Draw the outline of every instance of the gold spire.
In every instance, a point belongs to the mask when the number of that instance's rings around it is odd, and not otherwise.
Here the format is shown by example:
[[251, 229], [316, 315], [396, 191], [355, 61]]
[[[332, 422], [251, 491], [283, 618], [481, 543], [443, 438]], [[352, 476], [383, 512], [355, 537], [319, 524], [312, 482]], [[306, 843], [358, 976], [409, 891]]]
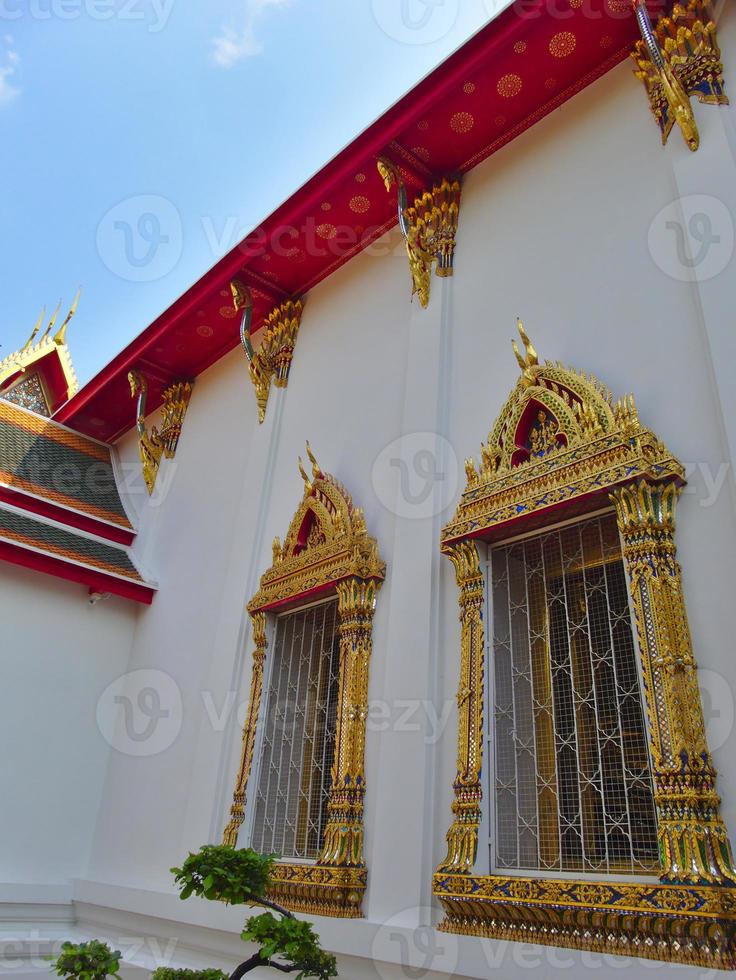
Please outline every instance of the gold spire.
[[33, 342], [38, 333], [45, 316], [46, 307], [44, 306], [42, 309], [38, 319], [28, 339], [21, 350], [21, 354], [26, 351], [33, 345]]
[[40, 344], [47, 339], [49, 335], [55, 324], [61, 305], [61, 299], [60, 299], [45, 330], [42, 335], [39, 341]]
[[319, 479], [322, 474], [316, 459], [311, 449], [309, 441], [306, 441], [306, 449], [307, 455], [309, 460], [312, 465], [312, 472], [315, 479]]
[[69, 323], [76, 311], [81, 293], [81, 287], [79, 287], [75, 297], [67, 315], [61, 326], [52, 339], [59, 346], [66, 344], [66, 331]]

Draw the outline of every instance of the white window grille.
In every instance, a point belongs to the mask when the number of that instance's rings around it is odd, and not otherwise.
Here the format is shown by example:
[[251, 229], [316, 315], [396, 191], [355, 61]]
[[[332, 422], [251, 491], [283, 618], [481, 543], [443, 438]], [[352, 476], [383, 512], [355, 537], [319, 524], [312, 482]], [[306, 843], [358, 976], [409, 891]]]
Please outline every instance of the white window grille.
[[495, 869], [633, 874], [655, 874], [658, 867], [656, 821], [642, 697], [625, 570], [615, 517], [604, 515], [490, 549], [490, 592], [492, 599], [490, 755], [493, 765], [491, 797], [495, 802], [490, 860]]
[[274, 853], [285, 859], [316, 859], [320, 851], [327, 814], [335, 740], [339, 675], [339, 641], [337, 633], [337, 601], [331, 601], [281, 615], [276, 621], [270, 677], [265, 700], [266, 707], [252, 829], [252, 847], [262, 853]]

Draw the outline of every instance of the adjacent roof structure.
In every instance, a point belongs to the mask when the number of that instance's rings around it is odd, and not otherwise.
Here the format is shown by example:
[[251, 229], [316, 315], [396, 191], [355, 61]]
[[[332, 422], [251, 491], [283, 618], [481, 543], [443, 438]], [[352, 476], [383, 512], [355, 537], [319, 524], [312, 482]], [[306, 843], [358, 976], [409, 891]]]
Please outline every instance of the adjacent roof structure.
[[135, 534], [120, 497], [113, 469], [110, 447], [72, 431], [54, 421], [11, 403], [0, 395], [0, 559], [81, 583], [95, 593], [111, 593], [147, 603], [151, 602], [155, 589], [139, 572], [130, 554]]
[[389, 157], [401, 171], [410, 191], [422, 192], [438, 177], [467, 172], [628, 56], [638, 35], [630, 0], [599, 0], [593, 13], [583, 0], [517, 0], [389, 110], [301, 188], [166, 310], [57, 413], [57, 419], [98, 438], [113, 442], [135, 423], [127, 377], [129, 370], [142, 370], [149, 382], [149, 410], [160, 405], [162, 392], [173, 380], [195, 377], [239, 344], [238, 323], [228, 283], [236, 276], [251, 288], [254, 298], [253, 333], [275, 305], [290, 297], [303, 295], [391, 228], [397, 220], [396, 200], [387, 193], [376, 169], [376, 157]]
[[0, 361], [0, 395], [5, 399], [44, 416], [51, 416], [78, 391], [78, 383], [66, 341], [66, 334], [69, 323], [76, 310], [79, 299], [79, 292], [60, 327], [53, 333], [60, 308], [60, 302], [38, 340], [45, 316], [45, 308], [41, 313], [25, 345], [19, 350]]

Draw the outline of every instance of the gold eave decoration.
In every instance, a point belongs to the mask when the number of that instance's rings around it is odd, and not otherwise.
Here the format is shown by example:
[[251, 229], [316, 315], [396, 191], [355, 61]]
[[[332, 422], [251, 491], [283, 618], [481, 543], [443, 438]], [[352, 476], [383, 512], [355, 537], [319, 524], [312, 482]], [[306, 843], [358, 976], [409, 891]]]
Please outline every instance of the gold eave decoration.
[[348, 492], [335, 478], [321, 470], [307, 442], [311, 476], [298, 460], [305, 491], [282, 546], [279, 537], [273, 541], [273, 563], [261, 578], [259, 590], [248, 605], [255, 645], [248, 710], [243, 732], [242, 750], [228, 823], [222, 842], [235, 847], [245, 814], [247, 784], [251, 772], [263, 690], [263, 671], [267, 653], [266, 616], [275, 610], [332, 593], [337, 596], [340, 645], [340, 667], [336, 739], [327, 822], [320, 857], [315, 864], [277, 862], [270, 894], [275, 900], [296, 911], [339, 917], [359, 917], [368, 875], [363, 856], [363, 804], [365, 792], [364, 756], [366, 731], [368, 674], [372, 644], [372, 623], [377, 594], [385, 577], [385, 565], [379, 555], [377, 541], [368, 534], [362, 510], [354, 505]]
[[235, 310], [241, 314], [240, 336], [242, 345], [249, 362], [249, 371], [256, 395], [259, 423], [263, 424], [272, 383], [281, 388], [287, 387], [296, 342], [300, 327], [304, 305], [302, 300], [287, 300], [273, 309], [264, 322], [260, 346], [254, 350], [251, 337], [253, 304], [251, 290], [237, 278], [230, 283]]
[[[442, 532], [442, 550], [453, 563], [458, 584], [461, 627], [457, 774], [454, 785], [453, 820], [447, 835], [447, 855], [434, 873], [433, 892], [444, 908], [443, 931], [636, 956], [721, 969], [736, 968], [736, 877], [729, 840], [715, 786], [716, 774], [708, 747], [675, 542], [675, 505], [684, 482], [684, 468], [650, 430], [641, 425], [632, 396], [616, 401], [606, 387], [594, 377], [556, 363], [541, 363], [520, 322], [523, 353], [513, 344], [522, 373], [481, 451], [479, 464], [466, 460], [467, 485], [454, 517]], [[638, 637], [655, 800], [661, 879], [638, 883], [474, 873], [483, 793], [481, 778], [484, 746], [485, 586], [478, 540], [495, 541], [610, 505], [615, 506]]]
[[163, 393], [162, 418], [161, 430], [154, 426], [149, 432], [146, 425], [146, 410], [148, 391], [148, 383], [141, 371], [133, 370], [128, 376], [132, 397], [137, 397], [137, 415], [136, 424], [139, 437], [139, 452], [144, 480], [149, 495], [153, 494], [162, 458], [174, 459], [176, 453], [183, 424], [192, 394], [193, 383], [189, 381], [177, 381], [166, 388]]
[[405, 184], [397, 166], [387, 158], [383, 157], [377, 161], [378, 172], [384, 181], [387, 191], [397, 188], [399, 225], [404, 237], [412, 280], [412, 297], [417, 294], [421, 307], [426, 308], [430, 300], [431, 276], [433, 267], [440, 278], [453, 276], [456, 233], [458, 227], [461, 187], [459, 179], [444, 177], [430, 189], [415, 199], [413, 206], [409, 207]]
[[690, 99], [694, 95], [702, 104], [727, 105], [729, 101], [724, 90], [723, 68], [712, 7], [709, 0], [691, 0], [686, 5], [675, 4], [671, 16], [661, 16], [655, 25], [651, 24], [645, 0], [635, 0], [634, 7], [642, 36], [635, 46], [632, 57], [637, 66], [635, 73], [645, 86], [652, 111], [661, 131], [664, 145], [676, 121], [690, 150], [698, 150], [700, 138]]

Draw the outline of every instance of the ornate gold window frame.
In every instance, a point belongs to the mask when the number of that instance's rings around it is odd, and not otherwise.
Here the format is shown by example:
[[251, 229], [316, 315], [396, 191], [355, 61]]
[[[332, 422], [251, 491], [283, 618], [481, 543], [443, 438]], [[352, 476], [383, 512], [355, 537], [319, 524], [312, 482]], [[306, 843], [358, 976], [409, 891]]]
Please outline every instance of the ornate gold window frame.
[[[513, 344], [522, 374], [481, 451], [481, 465], [466, 461], [467, 485], [452, 521], [443, 529], [442, 550], [454, 564], [460, 594], [461, 650], [458, 702], [458, 758], [447, 856], [434, 873], [433, 892], [444, 908], [443, 931], [624, 954], [726, 969], [736, 967], [736, 874], [715, 784], [716, 774], [708, 747], [674, 539], [676, 502], [684, 482], [684, 469], [654, 434], [641, 425], [632, 397], [614, 403], [611, 393], [598, 380], [556, 363], [541, 364], [520, 323], [525, 355]], [[494, 541], [597, 509], [610, 499], [616, 510], [638, 634], [658, 828], [660, 881], [638, 883], [474, 874], [481, 816], [484, 676], [484, 582], [477, 541]]]
[[340, 657], [336, 742], [326, 828], [320, 858], [313, 864], [278, 862], [273, 877], [272, 898], [297, 911], [340, 917], [359, 917], [368, 876], [363, 856], [364, 764], [369, 665], [372, 646], [372, 623], [377, 595], [386, 573], [375, 539], [368, 534], [362, 509], [355, 507], [349, 494], [331, 475], [322, 472], [307, 443], [307, 453], [312, 466], [312, 477], [307, 476], [300, 458], [299, 467], [304, 483], [304, 496], [288, 530], [283, 546], [277, 537], [273, 544], [273, 564], [261, 578], [259, 591], [248, 604], [255, 646], [248, 711], [243, 731], [242, 749], [230, 814], [223, 842], [236, 847], [239, 828], [244, 821], [247, 783], [251, 771], [262, 695], [264, 663], [267, 655], [266, 615], [332, 594], [337, 595]]

